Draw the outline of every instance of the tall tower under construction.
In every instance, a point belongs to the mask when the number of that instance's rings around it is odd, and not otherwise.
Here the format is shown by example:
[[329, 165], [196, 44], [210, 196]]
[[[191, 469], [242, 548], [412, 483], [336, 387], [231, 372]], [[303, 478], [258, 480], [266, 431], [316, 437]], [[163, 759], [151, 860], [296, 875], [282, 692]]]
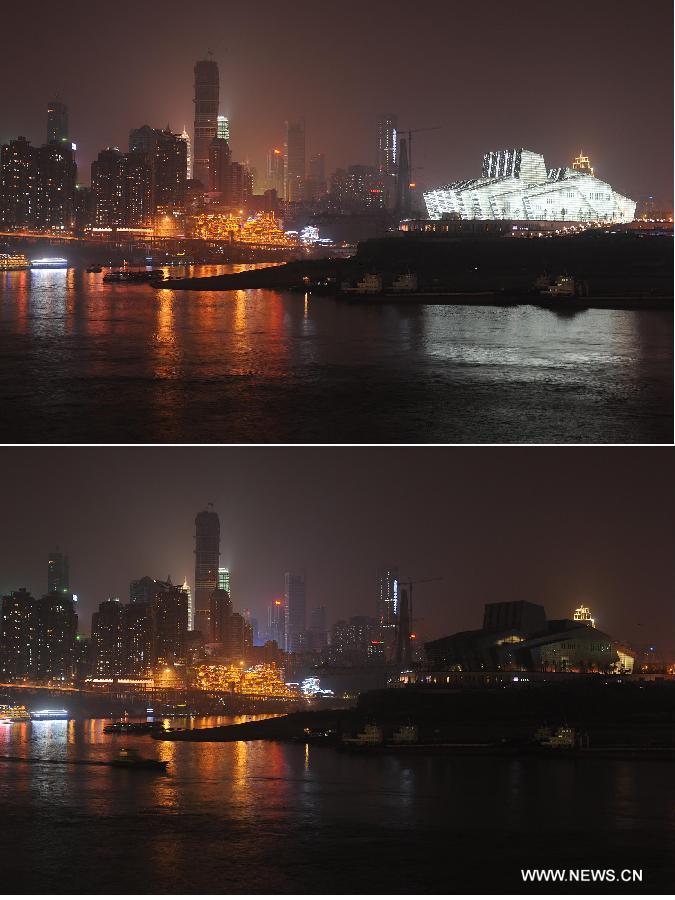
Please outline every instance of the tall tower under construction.
[[194, 629], [200, 631], [205, 640], [210, 639], [210, 601], [211, 595], [218, 585], [218, 573], [220, 549], [220, 522], [212, 504], [208, 504], [207, 509], [197, 514], [195, 521], [195, 584], [194, 607]]
[[219, 96], [219, 73], [218, 64], [211, 58], [197, 61], [194, 68], [195, 90], [194, 97], [195, 109], [193, 159], [193, 177], [198, 180], [208, 189], [209, 185], [209, 148], [212, 140], [217, 136], [218, 126]]

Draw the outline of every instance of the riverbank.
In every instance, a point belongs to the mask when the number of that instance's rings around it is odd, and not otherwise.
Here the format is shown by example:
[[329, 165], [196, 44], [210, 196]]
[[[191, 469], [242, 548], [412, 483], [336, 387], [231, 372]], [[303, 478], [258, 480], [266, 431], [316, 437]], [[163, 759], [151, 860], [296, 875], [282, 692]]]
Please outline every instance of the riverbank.
[[418, 742], [431, 751], [445, 744], [445, 752], [459, 752], [458, 745], [481, 745], [484, 752], [522, 752], [537, 730], [543, 726], [558, 727], [565, 724], [588, 736], [589, 747], [595, 750], [669, 753], [675, 750], [674, 716], [675, 684], [632, 685], [609, 683], [600, 679], [596, 681], [567, 685], [544, 685], [494, 690], [389, 689], [362, 694], [354, 709], [302, 712], [263, 721], [156, 735], [157, 740], [208, 742], [257, 741], [306, 741], [312, 743], [340, 743], [343, 737], [352, 736], [373, 722], [381, 729], [386, 743], [401, 726], [414, 725], [418, 733]]
[[[209, 277], [170, 279], [161, 286], [175, 290], [224, 291], [257, 289], [288, 290], [339, 295], [343, 284], [353, 284], [369, 273], [382, 277], [383, 293], [374, 295], [345, 295], [351, 303], [417, 303], [493, 305], [513, 305], [525, 303], [586, 308], [673, 308], [673, 238], [595, 232], [542, 239], [488, 238], [443, 238], [420, 235], [397, 235], [361, 243], [353, 257], [298, 260], [275, 267], [266, 267], [255, 271]], [[534, 285], [543, 276], [552, 280], [567, 273], [586, 285], [588, 296], [569, 301], [551, 300], [533, 292]], [[396, 294], [390, 287], [401, 273], [416, 275], [418, 290], [413, 294]]]

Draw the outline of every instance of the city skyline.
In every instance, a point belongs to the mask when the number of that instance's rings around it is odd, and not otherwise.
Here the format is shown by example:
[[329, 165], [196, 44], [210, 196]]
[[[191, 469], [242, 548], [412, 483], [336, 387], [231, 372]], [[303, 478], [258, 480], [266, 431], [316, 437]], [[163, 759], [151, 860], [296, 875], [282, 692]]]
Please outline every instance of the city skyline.
[[[142, 23], [152, 13], [133, 8], [137, 30], [126, 33], [127, 53], [119, 55], [114, 30], [107, 37], [84, 12], [84, 4], [74, 3], [67, 18], [52, 10], [43, 10], [43, 27], [24, 41], [20, 28], [12, 28], [13, 9], [6, 14], [15, 38], [0, 62], [0, 75], [6, 83], [20, 59], [31, 76], [23, 80], [21, 94], [4, 93], [0, 108], [0, 144], [23, 133], [36, 147], [44, 140], [47, 105], [57, 93], [68, 108], [70, 139], [77, 143], [79, 182], [87, 183], [90, 164], [104, 146], [126, 147], [129, 130], [145, 124], [163, 128], [166, 121], [178, 132], [193, 122], [193, 66], [211, 48], [220, 69], [220, 112], [230, 118], [233, 158], [248, 160], [263, 175], [267, 150], [283, 143], [285, 121], [306, 120], [308, 157], [324, 153], [328, 172], [347, 165], [376, 163], [376, 122], [384, 115], [395, 114], [402, 129], [443, 126], [415, 141], [413, 177], [428, 188], [475, 175], [475, 159], [488, 148], [523, 147], [543, 153], [551, 165], [569, 165], [581, 148], [590, 156], [600, 177], [634, 199], [651, 193], [669, 204], [672, 191], [672, 85], [662, 75], [664, 58], [671, 58], [672, 9], [657, 1], [642, 11], [631, 4], [597, 3], [579, 10], [585, 28], [578, 30], [573, 3], [563, 21], [535, 4], [537, 14], [512, 19], [499, 3], [490, 6], [486, 24], [482, 12], [427, 1], [419, 11], [420, 21], [412, 38], [395, 19], [387, 18], [388, 41], [365, 50], [367, 36], [381, 19], [382, 3], [360, 8], [357, 29], [345, 3], [342, 16], [331, 17], [331, 28], [350, 39], [350, 67], [339, 69], [340, 39], [326, 43], [320, 23], [300, 5], [266, 37], [251, 26], [255, 11], [230, 9], [223, 15], [222, 33], [237, 34], [237, 41], [220, 36], [218, 21], [207, 36], [198, 22], [213, 16], [214, 3], [199, 4], [205, 15], [186, 22], [179, 41], [167, 27], [179, 5], [168, 3], [166, 15], [152, 20], [153, 44], [147, 43]], [[476, 67], [474, 48], [460, 36], [480, 23], [486, 54], [497, 67], [508, 64], [511, 77], [499, 83]], [[295, 36], [295, 54], [265, 54], [271, 40], [282, 39], [287, 30]], [[546, 66], [532, 74], [533, 58], [516, 48], [534, 47], [545, 37]], [[459, 90], [448, 74], [446, 59], [453, 58], [453, 72], [468, 71]], [[392, 65], [388, 44], [401, 45], [400, 64]], [[566, 58], [571, 39], [575, 42], [574, 67]], [[453, 37], [442, 24], [451, 17]]]
[[[283, 595], [285, 572], [307, 572], [306, 612], [325, 605], [329, 624], [358, 615], [375, 617], [380, 570], [396, 565], [400, 580], [440, 578], [415, 590], [415, 627], [423, 640], [472, 627], [485, 602], [524, 600], [543, 604], [551, 617], [569, 617], [580, 603], [590, 607], [599, 627], [632, 644], [652, 643], [671, 632], [672, 564], [667, 560], [673, 518], [667, 501], [673, 480], [665, 453], [638, 451], [646, 466], [638, 470], [624, 452], [613, 450], [596, 473], [598, 451], [586, 450], [587, 467], [565, 460], [566, 451], [552, 450], [544, 461], [531, 460], [531, 451], [510, 459], [508, 483], [463, 451], [452, 451], [458, 472], [449, 472], [443, 451], [416, 450], [414, 471], [407, 471], [406, 450], [364, 451], [230, 449], [55, 451], [58, 484], [29, 463], [35, 451], [10, 451], [12, 478], [3, 477], [3, 494], [12, 513], [3, 525], [0, 559], [0, 591], [5, 594], [25, 586], [36, 598], [46, 592], [48, 555], [56, 545], [70, 558], [70, 588], [79, 596], [80, 633], [87, 634], [91, 615], [109, 595], [127, 601], [130, 582], [147, 575], [162, 580], [169, 574], [178, 587], [194, 568], [194, 518], [210, 495], [221, 520], [221, 566], [231, 570], [233, 608], [251, 609], [264, 633], [268, 605]], [[29, 508], [22, 508], [16, 484], [32, 483], [37, 496], [50, 496], [49, 507], [36, 523]], [[102, 466], [106, 468], [108, 487], [97, 485], [97, 504], [86, 500]], [[185, 479], [185, 460], [197, 458], [199, 474]], [[530, 506], [525, 515], [515, 510], [524, 493]], [[169, 482], [173, 487], [162, 504], [160, 489]], [[582, 502], [589, 508], [581, 519], [575, 512]], [[650, 521], [643, 521], [642, 510], [649, 509]], [[282, 523], [274, 512], [285, 509]]]

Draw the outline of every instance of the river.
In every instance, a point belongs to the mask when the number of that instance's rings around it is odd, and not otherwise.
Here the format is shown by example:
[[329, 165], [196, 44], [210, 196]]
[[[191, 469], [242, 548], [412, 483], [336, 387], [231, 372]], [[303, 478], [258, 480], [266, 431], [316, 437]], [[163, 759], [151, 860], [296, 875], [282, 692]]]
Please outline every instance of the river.
[[[671, 442], [673, 398], [672, 314], [663, 311], [591, 310], [568, 314], [525, 306], [511, 308], [398, 304], [372, 306], [348, 304], [335, 298], [268, 291], [180, 292], [140, 285], [103, 284], [102, 276], [74, 269], [0, 273], [0, 419], [6, 439], [13, 442], [172, 443], [284, 442], [649, 443]], [[194, 275], [239, 270], [243, 266], [195, 268]]]
[[[644, 881], [629, 892], [668, 890], [672, 885], [673, 781], [670, 761], [415, 757], [349, 755], [330, 748], [268, 742], [217, 744], [155, 742], [149, 737], [104, 736], [102, 720], [0, 725], [0, 754], [42, 758], [103, 759], [112, 757], [120, 747], [138, 746], [140, 753], [169, 761], [168, 775], [83, 766], [57, 766], [0, 761], [0, 800], [5, 892], [71, 893], [427, 893], [524, 893], [521, 867], [642, 868]], [[191, 721], [194, 727], [240, 720], [215, 718]]]

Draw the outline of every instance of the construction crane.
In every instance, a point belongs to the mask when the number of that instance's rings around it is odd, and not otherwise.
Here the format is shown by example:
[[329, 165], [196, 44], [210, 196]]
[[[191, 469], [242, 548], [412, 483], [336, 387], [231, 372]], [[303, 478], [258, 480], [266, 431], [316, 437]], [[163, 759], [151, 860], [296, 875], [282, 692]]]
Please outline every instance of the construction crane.
[[444, 128], [444, 125], [412, 129], [400, 129], [398, 133], [399, 135], [403, 134], [407, 135], [408, 145], [408, 168], [412, 174], [413, 168], [412, 137], [412, 135], [420, 133], [439, 130]]

